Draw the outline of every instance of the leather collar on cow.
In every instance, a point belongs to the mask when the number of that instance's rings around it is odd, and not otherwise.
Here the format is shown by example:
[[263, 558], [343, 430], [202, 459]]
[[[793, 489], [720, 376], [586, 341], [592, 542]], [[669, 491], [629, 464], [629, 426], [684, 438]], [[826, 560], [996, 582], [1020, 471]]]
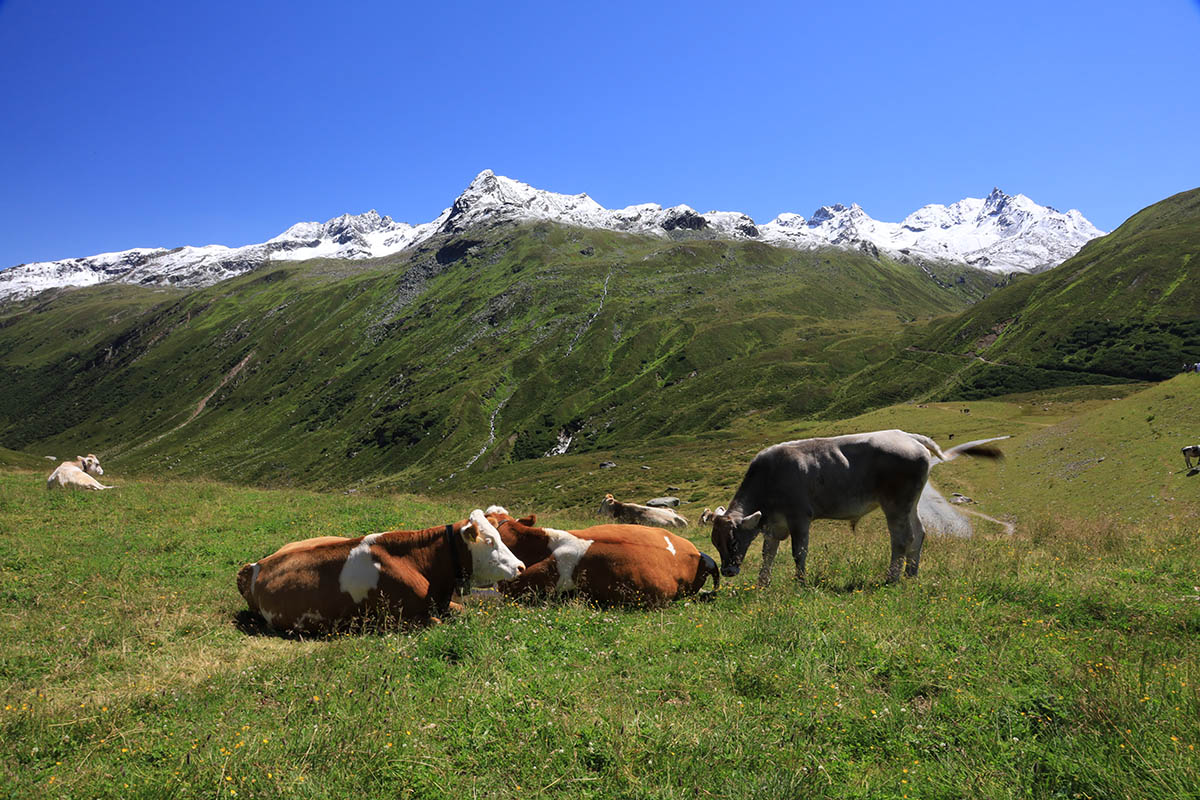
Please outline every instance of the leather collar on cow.
[[[444, 535], [451, 557], [452, 567], [455, 577], [455, 590], [463, 597], [471, 592], [471, 570], [472, 562], [469, 548], [459, 535], [455, 535], [455, 524], [446, 524]], [[461, 556], [459, 550], [460, 546], [464, 551]]]

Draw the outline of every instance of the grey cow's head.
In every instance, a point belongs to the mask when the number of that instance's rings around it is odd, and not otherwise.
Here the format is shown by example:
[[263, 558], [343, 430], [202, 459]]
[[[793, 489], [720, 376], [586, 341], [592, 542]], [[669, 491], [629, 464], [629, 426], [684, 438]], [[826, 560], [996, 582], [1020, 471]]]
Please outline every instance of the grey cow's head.
[[760, 530], [761, 510], [745, 516], [737, 512], [726, 512], [724, 508], [719, 507], [710, 517], [713, 527], [711, 538], [712, 543], [720, 555], [722, 576], [731, 577], [736, 576], [750, 544]]

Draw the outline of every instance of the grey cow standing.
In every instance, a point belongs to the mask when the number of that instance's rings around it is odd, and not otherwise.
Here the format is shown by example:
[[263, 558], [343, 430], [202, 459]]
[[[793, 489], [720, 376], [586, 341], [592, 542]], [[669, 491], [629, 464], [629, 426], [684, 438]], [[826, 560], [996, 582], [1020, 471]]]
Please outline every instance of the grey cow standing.
[[964, 455], [1000, 458], [1000, 450], [987, 444], [1007, 436], [965, 443], [945, 452], [929, 437], [895, 430], [786, 442], [766, 448], [754, 457], [727, 511], [720, 508], [712, 517], [712, 541], [721, 556], [723, 576], [736, 576], [751, 542], [760, 532], [767, 531], [759, 585], [769, 584], [769, 573], [779, 542], [790, 536], [797, 580], [804, 580], [810, 528], [813, 519], [842, 519], [854, 522], [877, 507], [883, 510], [891, 537], [891, 559], [886, 579], [891, 582], [898, 580], [902, 563], [908, 576], [916, 576], [925, 532], [916, 511], [932, 465]]

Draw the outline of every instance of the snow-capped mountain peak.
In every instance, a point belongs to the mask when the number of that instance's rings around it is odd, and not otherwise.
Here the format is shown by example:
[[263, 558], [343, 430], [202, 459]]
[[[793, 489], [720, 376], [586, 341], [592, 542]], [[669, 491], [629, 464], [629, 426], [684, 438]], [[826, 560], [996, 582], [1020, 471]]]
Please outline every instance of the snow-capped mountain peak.
[[668, 238], [695, 237], [753, 240], [794, 248], [854, 247], [899, 258], [948, 260], [998, 271], [1039, 271], [1059, 264], [1100, 232], [1076, 209], [1065, 213], [1040, 205], [1022, 194], [1008, 195], [996, 187], [984, 198], [966, 198], [949, 205], [931, 204], [918, 209], [898, 223], [877, 222], [859, 204], [820, 206], [809, 218], [785, 212], [762, 226], [741, 212], [711, 211], [702, 214], [684, 204], [665, 209], [653, 202], [608, 210], [584, 193], [571, 195], [549, 192], [484, 169], [452, 204], [432, 221], [418, 225], [396, 222], [374, 210], [356, 215], [344, 214], [324, 222], [299, 222], [266, 242], [235, 248], [220, 246], [133, 249], [88, 257], [24, 264], [0, 272], [0, 300], [25, 297], [55, 286], [86, 286], [109, 281], [203, 287], [272, 262], [323, 258], [356, 260], [391, 255], [439, 234], [456, 234], [476, 227], [531, 220], [546, 220], [568, 225]]
[[566, 195], [540, 190], [510, 178], [495, 175], [491, 170], [483, 170], [452, 205], [439, 227], [439, 232], [455, 233], [477, 225], [512, 219], [544, 219], [558, 221], [569, 221], [591, 227], [601, 227], [592, 224], [608, 212], [586, 194]]

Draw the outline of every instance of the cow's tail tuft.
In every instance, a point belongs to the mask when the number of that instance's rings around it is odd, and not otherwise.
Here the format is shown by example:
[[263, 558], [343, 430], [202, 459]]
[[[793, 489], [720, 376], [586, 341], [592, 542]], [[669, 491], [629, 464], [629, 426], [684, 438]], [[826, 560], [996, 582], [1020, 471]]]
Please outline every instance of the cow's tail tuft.
[[1000, 460], [1004, 459], [1004, 455], [1000, 448], [990, 443], [1001, 441], [1011, 437], [1006, 435], [980, 440], [975, 440], [958, 445], [946, 451], [946, 456], [944, 460], [950, 460], [960, 455]]
[[933, 439], [924, 435], [905, 432], [913, 439], [922, 445], [938, 460], [933, 463], [950, 461], [962, 455], [1000, 460], [1004, 458], [1002, 451], [991, 443], [1010, 438], [1008, 435], [967, 442], [943, 451]]

